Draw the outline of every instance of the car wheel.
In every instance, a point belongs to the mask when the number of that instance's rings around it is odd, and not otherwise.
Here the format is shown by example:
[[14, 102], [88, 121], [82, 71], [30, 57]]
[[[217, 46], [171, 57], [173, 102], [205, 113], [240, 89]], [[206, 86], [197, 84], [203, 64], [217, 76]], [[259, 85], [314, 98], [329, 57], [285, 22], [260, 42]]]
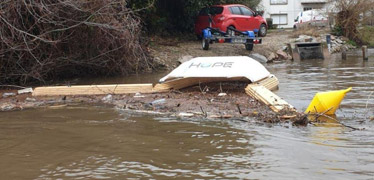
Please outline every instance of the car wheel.
[[228, 26], [227, 31], [227, 35], [231, 36], [235, 36], [235, 31], [231, 30], [230, 29], [230, 28], [235, 29], [235, 27], [233, 26]]
[[247, 50], [252, 51], [254, 46], [254, 44], [245, 44], [246, 51]]
[[259, 36], [261, 37], [265, 37], [267, 33], [267, 29], [265, 24], [261, 24], [259, 30]]
[[202, 39], [202, 46], [203, 50], [209, 50], [209, 39]]

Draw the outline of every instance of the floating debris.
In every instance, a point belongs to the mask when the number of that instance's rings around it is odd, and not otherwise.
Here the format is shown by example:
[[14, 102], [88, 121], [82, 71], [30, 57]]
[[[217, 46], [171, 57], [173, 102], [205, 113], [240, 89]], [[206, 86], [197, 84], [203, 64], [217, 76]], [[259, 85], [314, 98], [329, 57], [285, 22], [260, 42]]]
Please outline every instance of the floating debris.
[[27, 88], [19, 90], [18, 89], [18, 94], [22, 94], [31, 93], [33, 92], [33, 89], [31, 88]]
[[3, 93], [2, 96], [4, 98], [14, 96], [17, 94], [13, 93]]

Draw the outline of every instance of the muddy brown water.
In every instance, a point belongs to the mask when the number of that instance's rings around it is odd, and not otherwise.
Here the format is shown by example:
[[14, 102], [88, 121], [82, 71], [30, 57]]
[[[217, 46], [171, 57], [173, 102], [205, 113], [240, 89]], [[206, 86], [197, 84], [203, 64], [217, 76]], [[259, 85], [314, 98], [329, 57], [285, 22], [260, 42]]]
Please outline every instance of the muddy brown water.
[[[59, 107], [0, 113], [0, 179], [169, 179], [173, 178], [180, 179], [374, 179], [374, 122], [369, 118], [374, 116], [374, 94], [369, 98], [374, 89], [374, 57], [365, 63], [359, 58], [351, 57], [344, 62], [335, 56], [334, 60], [316, 61], [298, 61], [287, 63], [266, 65], [268, 69], [280, 79], [280, 88], [276, 93], [301, 110], [305, 110], [315, 92], [353, 87], [353, 91], [347, 94], [341, 108], [337, 113], [337, 119], [348, 125], [366, 129], [358, 131], [343, 127], [335, 121], [303, 127], [293, 127], [287, 124], [276, 125], [230, 120], [220, 120], [180, 119], [136, 114], [132, 114], [106, 107], [86, 106], [82, 105], [78, 106]], [[136, 76], [126, 79], [111, 79], [112, 82], [149, 82], [163, 76], [159, 74], [155, 75]], [[102, 80], [90, 80], [99, 84]]]

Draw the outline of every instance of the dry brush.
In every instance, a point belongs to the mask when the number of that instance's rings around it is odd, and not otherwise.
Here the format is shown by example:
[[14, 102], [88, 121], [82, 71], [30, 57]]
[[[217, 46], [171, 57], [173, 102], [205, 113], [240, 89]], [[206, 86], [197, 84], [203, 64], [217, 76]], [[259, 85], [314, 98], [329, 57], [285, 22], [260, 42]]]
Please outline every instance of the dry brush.
[[152, 70], [152, 61], [144, 44], [141, 37], [141, 21], [132, 10], [127, 8], [126, 0], [3, 0], [0, 4], [0, 84], [10, 83], [19, 84], [25, 84], [36, 81], [44, 82], [61, 78], [88, 75], [124, 75], [140, 71]]
[[336, 26], [342, 29], [342, 31], [343, 35], [354, 41], [361, 43], [361, 40], [358, 35], [358, 26], [360, 26], [365, 20], [365, 14], [374, 8], [374, 0], [330, 0], [333, 4], [335, 7], [335, 11], [337, 11], [336, 20]]

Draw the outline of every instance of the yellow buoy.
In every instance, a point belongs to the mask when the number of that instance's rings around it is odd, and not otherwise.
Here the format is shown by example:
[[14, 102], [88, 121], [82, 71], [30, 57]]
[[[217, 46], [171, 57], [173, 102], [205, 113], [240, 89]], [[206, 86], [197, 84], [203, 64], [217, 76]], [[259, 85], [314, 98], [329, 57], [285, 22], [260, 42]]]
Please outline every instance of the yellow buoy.
[[305, 112], [306, 113], [310, 114], [319, 113], [323, 113], [327, 115], [331, 115], [335, 114], [335, 112], [339, 107], [341, 102], [344, 98], [345, 94], [351, 90], [351, 86], [350, 88], [343, 90], [324, 92], [320, 92], [316, 94], [308, 107]]

